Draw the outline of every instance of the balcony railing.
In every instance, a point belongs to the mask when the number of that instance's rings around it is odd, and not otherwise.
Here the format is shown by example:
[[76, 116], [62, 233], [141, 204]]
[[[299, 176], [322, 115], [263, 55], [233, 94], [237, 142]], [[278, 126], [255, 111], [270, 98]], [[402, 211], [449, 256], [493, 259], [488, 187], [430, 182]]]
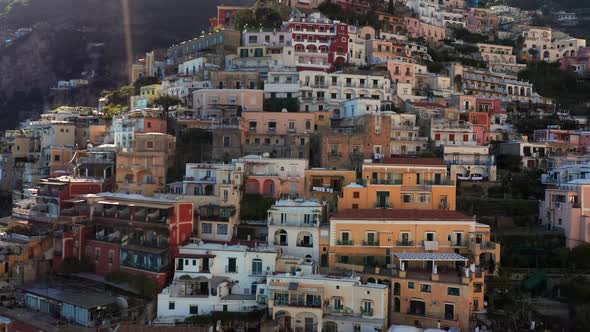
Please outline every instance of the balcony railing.
[[275, 241], [277, 240], [273, 241], [273, 244], [276, 246], [288, 246], [288, 242], [284, 241], [285, 242], [281, 241]]
[[297, 247], [304, 247], [311, 248], [313, 247], [313, 243], [309, 243], [299, 242], [297, 243]]
[[397, 241], [396, 244], [397, 246], [404, 247], [412, 247], [414, 246], [414, 242], [412, 241]]
[[232, 267], [228, 266], [225, 266], [225, 272], [228, 273], [238, 273], [238, 267], [236, 266]]
[[375, 208], [392, 208], [392, 204], [390, 203], [375, 203]]
[[294, 300], [284, 301], [275, 300], [274, 305], [279, 306], [293, 306], [298, 307], [317, 308], [321, 308], [321, 303], [319, 302], [311, 302], [303, 300], [303, 301], [298, 300]]
[[354, 241], [352, 240], [337, 240], [337, 245], [351, 246], [354, 245]]
[[363, 240], [365, 241], [362, 241], [362, 245], [365, 246], [379, 246], [379, 241], [377, 240], [367, 241]]
[[120, 264], [124, 267], [127, 267], [146, 271], [159, 273], [164, 272], [168, 270], [168, 266], [166, 264], [165, 266], [144, 264], [140, 263], [135, 263], [130, 260], [125, 260]]
[[373, 310], [372, 308], [370, 309], [366, 309], [362, 310], [361, 315], [362, 313], [362, 316], [372, 317], [373, 315]]

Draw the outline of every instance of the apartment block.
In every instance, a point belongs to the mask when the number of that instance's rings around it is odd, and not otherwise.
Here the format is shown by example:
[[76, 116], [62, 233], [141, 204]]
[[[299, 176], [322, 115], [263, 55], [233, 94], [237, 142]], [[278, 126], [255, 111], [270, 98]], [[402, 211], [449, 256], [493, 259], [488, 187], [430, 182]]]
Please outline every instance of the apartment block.
[[182, 181], [167, 184], [167, 197], [173, 197], [180, 200], [193, 203], [197, 219], [195, 231], [200, 239], [214, 241], [229, 241], [235, 236], [239, 213], [241, 194], [240, 187], [243, 182], [243, 170], [238, 170], [235, 164], [195, 163], [187, 163], [185, 175]]
[[338, 201], [338, 210], [349, 209], [370, 209], [374, 208], [397, 209], [451, 210], [455, 210], [456, 198], [455, 182], [447, 175], [447, 168], [442, 159], [431, 158], [394, 157], [392, 158], [385, 158], [378, 162], [367, 160], [362, 164], [362, 184], [352, 183], [344, 187], [342, 200]]
[[444, 146], [443, 151], [444, 157], [444, 161], [449, 167], [450, 178], [465, 181], [496, 181], [497, 175], [496, 164], [494, 155], [491, 155], [489, 146]]
[[500, 245], [490, 240], [490, 226], [477, 223], [474, 219], [455, 211], [382, 209], [356, 210], [343, 210], [332, 216], [330, 222], [330, 241], [329, 258], [331, 271], [354, 271], [362, 276], [362, 280], [368, 283], [388, 284], [390, 294], [390, 322], [395, 324], [418, 326], [425, 328], [458, 328], [469, 331], [474, 313], [484, 310], [485, 275], [496, 271], [500, 258]]
[[257, 194], [279, 198], [291, 198], [302, 197], [305, 190], [305, 170], [308, 169], [308, 159], [289, 159], [250, 155], [236, 160], [236, 167], [243, 170], [246, 179], [244, 192], [248, 194]]

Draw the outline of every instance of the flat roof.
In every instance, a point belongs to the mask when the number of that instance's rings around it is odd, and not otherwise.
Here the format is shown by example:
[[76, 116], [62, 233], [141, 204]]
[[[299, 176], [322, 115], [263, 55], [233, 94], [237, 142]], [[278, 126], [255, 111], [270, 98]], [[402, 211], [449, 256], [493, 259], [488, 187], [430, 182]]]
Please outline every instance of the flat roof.
[[469, 260], [465, 257], [453, 252], [445, 253], [416, 252], [411, 253], [410, 252], [406, 253], [393, 253], [398, 259], [408, 261], [425, 261], [429, 260], [440, 261], [465, 261]]
[[90, 309], [111, 304], [116, 302], [116, 298], [105, 294], [92, 292], [87, 289], [58, 289], [38, 284], [28, 288], [20, 288], [23, 292], [50, 299], [74, 305], [83, 308]]
[[473, 218], [458, 211], [442, 210], [393, 209], [346, 209], [338, 212], [331, 217], [331, 219], [349, 219], [353, 220], [358, 219], [381, 220], [431, 220], [435, 221], [439, 220], [446, 221], [454, 220], [473, 221]]

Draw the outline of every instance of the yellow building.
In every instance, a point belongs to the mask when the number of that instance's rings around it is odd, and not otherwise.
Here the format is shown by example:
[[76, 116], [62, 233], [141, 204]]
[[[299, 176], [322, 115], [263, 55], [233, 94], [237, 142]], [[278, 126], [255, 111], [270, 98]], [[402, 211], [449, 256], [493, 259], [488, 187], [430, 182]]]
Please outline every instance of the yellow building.
[[344, 186], [356, 182], [356, 171], [352, 170], [338, 170], [315, 168], [313, 168], [305, 171], [305, 199], [314, 199], [319, 201], [328, 203], [329, 211], [335, 211], [337, 202], [343, 191]]
[[355, 271], [361, 274], [363, 280], [369, 283], [381, 283], [390, 285], [391, 311], [389, 324], [415, 325], [416, 321], [425, 328], [437, 328], [439, 321], [442, 327], [457, 327], [465, 331], [469, 331], [472, 314], [484, 308], [485, 274], [495, 272], [500, 260], [500, 245], [490, 241], [490, 226], [477, 223], [474, 219], [456, 211], [379, 209], [343, 210], [332, 216], [330, 223], [330, 246], [328, 254], [330, 272]]
[[175, 137], [167, 134], [155, 133], [136, 133], [133, 148], [122, 148], [117, 152], [116, 161], [117, 168], [116, 179], [117, 187], [119, 192], [134, 194], [141, 194], [147, 196], [152, 196], [156, 192], [161, 193], [165, 191], [167, 169], [170, 165], [174, 155], [175, 145]]
[[367, 160], [362, 167], [362, 184], [350, 184], [344, 187], [342, 199], [338, 203], [338, 209], [362, 209], [379, 208], [412, 209], [426, 210], [430, 209], [441, 210], [455, 210], [456, 204], [456, 192], [455, 183], [447, 176], [447, 168], [442, 159], [434, 158], [403, 158], [385, 158], [378, 164]]

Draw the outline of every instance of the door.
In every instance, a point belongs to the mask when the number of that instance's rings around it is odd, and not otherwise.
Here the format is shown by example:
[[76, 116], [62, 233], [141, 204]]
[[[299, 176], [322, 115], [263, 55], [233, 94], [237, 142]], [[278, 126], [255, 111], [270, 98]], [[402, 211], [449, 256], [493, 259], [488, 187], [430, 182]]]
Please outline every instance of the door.
[[202, 265], [201, 270], [205, 272], [208, 272], [209, 270], [209, 258], [203, 258], [202, 261]]
[[183, 269], [184, 263], [184, 259], [178, 259], [177, 262], [177, 270], [182, 271]]
[[454, 320], [454, 304], [445, 303], [445, 319], [450, 320]]
[[441, 174], [437, 174], [439, 173], [435, 174], [435, 184], [441, 184]]
[[236, 272], [237, 268], [236, 263], [236, 258], [229, 258], [228, 261], [228, 271], [226, 272]]
[[313, 318], [306, 317], [305, 320], [305, 332], [315, 332], [314, 329], [314, 323]]
[[462, 244], [462, 233], [456, 233], [456, 241], [455, 245], [457, 246], [461, 246]]

